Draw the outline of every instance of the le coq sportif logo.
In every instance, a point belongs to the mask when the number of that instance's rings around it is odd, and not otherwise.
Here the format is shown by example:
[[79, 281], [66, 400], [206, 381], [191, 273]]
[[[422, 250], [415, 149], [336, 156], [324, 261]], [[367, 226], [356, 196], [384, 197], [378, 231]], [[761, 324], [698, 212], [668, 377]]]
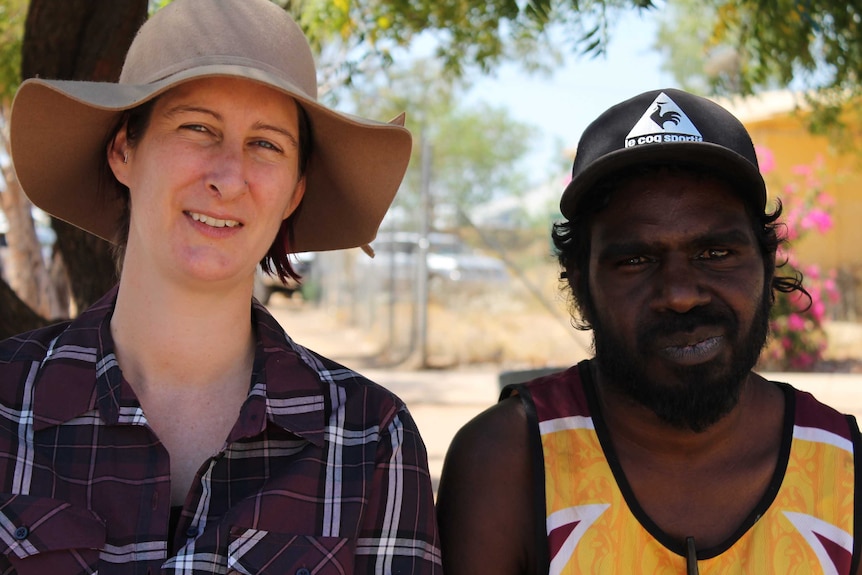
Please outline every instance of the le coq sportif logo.
[[626, 137], [625, 144], [626, 148], [643, 145], [676, 142], [698, 142], [703, 141], [702, 135], [682, 109], [662, 91], [653, 101]]

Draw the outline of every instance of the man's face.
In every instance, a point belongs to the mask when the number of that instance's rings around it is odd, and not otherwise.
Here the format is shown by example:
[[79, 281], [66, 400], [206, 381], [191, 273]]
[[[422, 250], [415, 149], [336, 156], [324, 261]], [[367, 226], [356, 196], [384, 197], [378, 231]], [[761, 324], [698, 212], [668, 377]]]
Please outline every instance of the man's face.
[[589, 288], [586, 311], [593, 328], [597, 364], [604, 383], [654, 411], [663, 421], [677, 428], [702, 431], [728, 413], [736, 403], [742, 383], [756, 362], [767, 336], [771, 297], [765, 281], [764, 264], [744, 203], [720, 180], [691, 175], [660, 173], [629, 180], [613, 193], [609, 205], [594, 217], [591, 229]]

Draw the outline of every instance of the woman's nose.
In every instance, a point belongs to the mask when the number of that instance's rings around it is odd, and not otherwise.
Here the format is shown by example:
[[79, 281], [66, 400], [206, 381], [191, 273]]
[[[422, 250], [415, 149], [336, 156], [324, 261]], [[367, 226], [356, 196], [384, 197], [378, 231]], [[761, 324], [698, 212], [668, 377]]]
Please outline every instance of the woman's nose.
[[248, 178], [244, 172], [242, 151], [234, 151], [222, 146], [218, 153], [211, 158], [212, 165], [207, 176], [207, 187], [213, 192], [220, 196], [222, 200], [229, 201], [240, 196], [248, 191]]

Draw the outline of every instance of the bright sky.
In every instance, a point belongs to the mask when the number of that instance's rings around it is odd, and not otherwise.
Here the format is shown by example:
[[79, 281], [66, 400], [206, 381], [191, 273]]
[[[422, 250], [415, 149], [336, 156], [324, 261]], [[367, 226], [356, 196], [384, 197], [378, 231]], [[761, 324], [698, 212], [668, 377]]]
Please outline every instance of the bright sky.
[[672, 77], [660, 70], [661, 56], [650, 47], [655, 43], [657, 25], [654, 16], [628, 11], [611, 29], [611, 39], [606, 56], [594, 58], [572, 56], [568, 63], [549, 77], [538, 74], [529, 74], [512, 65], [503, 66], [495, 78], [482, 78], [470, 93], [469, 98], [508, 108], [515, 119], [538, 128], [544, 136], [538, 136], [529, 159], [531, 165], [543, 171], [563, 152], [558, 145], [557, 139], [561, 140], [564, 147], [574, 150], [581, 133], [588, 124], [610, 106], [645, 91], [676, 86]]

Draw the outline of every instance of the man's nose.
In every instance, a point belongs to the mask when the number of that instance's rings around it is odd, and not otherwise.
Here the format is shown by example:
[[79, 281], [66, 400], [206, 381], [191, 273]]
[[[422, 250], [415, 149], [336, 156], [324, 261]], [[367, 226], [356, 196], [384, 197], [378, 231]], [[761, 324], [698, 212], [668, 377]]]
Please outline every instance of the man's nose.
[[656, 311], [673, 311], [679, 313], [685, 313], [697, 307], [705, 305], [710, 301], [709, 295], [696, 268], [687, 256], [674, 256], [667, 258], [662, 262], [660, 271], [656, 276], [655, 296], [653, 300], [653, 306]]

